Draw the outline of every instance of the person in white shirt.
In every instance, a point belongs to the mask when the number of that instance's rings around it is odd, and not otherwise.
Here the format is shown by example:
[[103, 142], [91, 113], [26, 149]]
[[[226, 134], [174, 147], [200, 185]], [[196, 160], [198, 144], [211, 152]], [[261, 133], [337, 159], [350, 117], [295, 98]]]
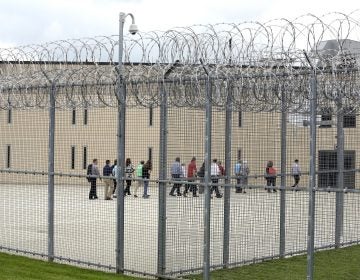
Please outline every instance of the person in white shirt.
[[[218, 184], [219, 179], [220, 171], [219, 167], [217, 163], [217, 159], [213, 159], [213, 161], [211, 165], [211, 176], [212, 184]], [[211, 194], [215, 191], [216, 195], [217, 198], [221, 198], [222, 196], [219, 191], [219, 189], [217, 185], [212, 185], [210, 190]]]
[[[97, 177], [91, 177], [90, 180], [91, 185], [89, 195], [89, 199], [98, 199], [97, 192], [97, 184], [96, 186]], [[91, 166], [91, 175], [99, 176], [100, 174], [97, 164], [98, 164], [98, 160], [97, 159], [93, 159], [93, 162]]]
[[291, 170], [293, 178], [294, 178], [294, 185], [292, 187], [294, 188], [298, 186], [300, 179], [301, 174], [301, 170], [299, 164], [299, 160], [297, 159], [295, 159], [294, 163]]
[[[244, 160], [242, 166], [240, 174], [241, 173], [240, 181], [241, 185], [246, 187], [248, 184], [248, 178], [250, 171], [249, 166], [248, 168], [248, 164], [246, 160]], [[245, 187], [243, 193], [246, 193], [246, 190]]]

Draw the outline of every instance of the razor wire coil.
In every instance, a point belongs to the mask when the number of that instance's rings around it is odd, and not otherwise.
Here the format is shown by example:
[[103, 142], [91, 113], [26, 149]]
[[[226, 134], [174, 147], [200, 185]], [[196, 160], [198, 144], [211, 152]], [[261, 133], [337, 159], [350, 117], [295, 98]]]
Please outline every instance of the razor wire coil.
[[[230, 100], [236, 110], [251, 111], [275, 111], [286, 110], [292, 113], [307, 113], [309, 109], [309, 76], [313, 73], [304, 55], [303, 50], [307, 52], [316, 70], [318, 86], [319, 110], [331, 109], [334, 113], [341, 107], [337, 105], [341, 98], [342, 110], [356, 112], [359, 106], [360, 23], [356, 20], [359, 16], [359, 10], [347, 15], [340, 13], [332, 13], [319, 17], [312, 15], [305, 15], [292, 20], [283, 19], [273, 20], [265, 23], [251, 22], [232, 24], [199, 25], [190, 27], [176, 28], [163, 32], [140, 33], [134, 37], [125, 36], [124, 43], [123, 77], [126, 85], [128, 106], [157, 107], [161, 102], [161, 90], [165, 88], [170, 106], [203, 108], [209, 97], [214, 107], [222, 109]], [[118, 44], [118, 36], [100, 36], [102, 37], [65, 40], [28, 46], [0, 49], [0, 108], [43, 108], [48, 106], [48, 95], [52, 85], [56, 85], [56, 106], [60, 108], [75, 107], [117, 107], [116, 92], [118, 88], [117, 56]], [[206, 82], [211, 83], [211, 98], [205, 90]], [[165, 74], [173, 66], [171, 74]], [[208, 68], [208, 73], [204, 72], [204, 67]], [[326, 47], [327, 41], [332, 47]]]

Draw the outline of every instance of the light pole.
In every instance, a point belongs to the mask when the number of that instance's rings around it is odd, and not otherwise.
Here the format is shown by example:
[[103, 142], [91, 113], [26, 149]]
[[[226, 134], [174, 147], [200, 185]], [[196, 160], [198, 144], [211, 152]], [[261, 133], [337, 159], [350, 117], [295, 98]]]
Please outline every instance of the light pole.
[[123, 29], [126, 17], [129, 15], [132, 19], [132, 24], [130, 25], [129, 32], [134, 36], [138, 31], [134, 17], [131, 13], [126, 14], [121, 12], [119, 15], [119, 54], [117, 70], [118, 77], [117, 92], [116, 92], [118, 103], [118, 116], [117, 139], [117, 168], [118, 172], [116, 173], [117, 189], [117, 220], [116, 251], [116, 273], [124, 273], [124, 192], [123, 185], [125, 154], [125, 121], [126, 99], [126, 92], [124, 83], [122, 70], [123, 66], [122, 60], [123, 54], [123, 43], [124, 39], [123, 34]]
[[129, 28], [129, 32], [133, 35], [134, 35], [138, 32], [138, 28], [136, 24], [135, 25], [135, 20], [134, 16], [130, 13], [122, 13], [122, 11], [119, 15], [119, 47], [118, 68], [117, 66], [118, 74], [119, 78], [122, 78], [122, 66], [123, 46], [123, 40], [124, 42], [123, 30], [126, 17], [129, 16], [132, 18], [132, 23]]

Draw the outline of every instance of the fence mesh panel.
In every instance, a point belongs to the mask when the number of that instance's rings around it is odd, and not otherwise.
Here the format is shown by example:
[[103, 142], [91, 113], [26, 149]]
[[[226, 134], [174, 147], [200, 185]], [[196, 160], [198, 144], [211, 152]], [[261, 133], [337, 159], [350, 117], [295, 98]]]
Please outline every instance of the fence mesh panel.
[[[210, 270], [235, 266], [298, 254], [308, 254], [308, 278], [312, 279], [313, 251], [360, 243], [358, 156], [360, 152], [357, 123], [359, 102], [359, 26], [356, 13], [348, 15], [334, 13], [320, 18], [310, 15], [292, 21], [280, 20], [260, 25], [256, 23], [197, 26], [124, 38], [124, 59], [118, 63], [115, 59], [119, 45], [117, 36], [72, 40], [0, 50], [0, 250], [33, 255], [47, 259], [121, 273], [132, 273], [154, 277], [180, 277], [185, 274], [204, 272], [206, 279]], [[205, 197], [209, 190], [211, 198]]]

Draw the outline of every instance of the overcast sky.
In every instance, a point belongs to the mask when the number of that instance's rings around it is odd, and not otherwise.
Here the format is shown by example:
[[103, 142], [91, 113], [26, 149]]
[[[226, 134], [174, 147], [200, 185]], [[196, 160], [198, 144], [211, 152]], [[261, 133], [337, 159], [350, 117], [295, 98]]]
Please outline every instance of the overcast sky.
[[0, 47], [5, 47], [74, 38], [91, 37], [99, 35], [113, 35], [118, 33], [118, 20], [119, 12], [130, 12], [134, 14], [138, 26], [141, 31], [166, 30], [179, 26], [187, 26], [195, 24], [219, 23], [226, 22], [237, 23], [245, 21], [258, 21], [263, 22], [278, 18], [287, 18], [291, 19], [304, 14], [312, 13], [320, 16], [329, 12], [341, 12], [348, 13], [360, 8], [359, 1], [349, 0], [304, 0], [298, 1], [282, 0], [177, 0], [64, 0], [0, 0]]

